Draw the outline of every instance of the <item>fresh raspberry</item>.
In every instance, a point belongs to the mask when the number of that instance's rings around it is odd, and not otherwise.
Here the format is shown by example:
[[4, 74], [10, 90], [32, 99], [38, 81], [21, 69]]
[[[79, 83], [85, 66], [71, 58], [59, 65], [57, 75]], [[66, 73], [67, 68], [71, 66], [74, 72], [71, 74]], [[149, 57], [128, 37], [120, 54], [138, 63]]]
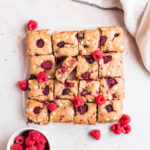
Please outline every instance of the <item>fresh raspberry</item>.
[[128, 125], [125, 125], [121, 126], [121, 131], [125, 134], [129, 134], [131, 130], [131, 126], [127, 124]]
[[38, 141], [36, 142], [39, 144], [45, 145], [45, 144], [47, 141], [43, 135], [41, 133], [41, 135]]
[[28, 86], [28, 80], [21, 80], [23, 81], [18, 81], [18, 85], [20, 89], [24, 91], [27, 90]]
[[24, 144], [24, 137], [19, 135], [19, 137], [18, 135], [15, 139], [15, 143], [20, 144], [20, 145]]
[[128, 125], [126, 124], [130, 123], [131, 119], [129, 115], [125, 114], [123, 114], [120, 120], [120, 124], [123, 126], [124, 125]]
[[21, 145], [17, 144], [13, 144], [11, 147], [11, 150], [23, 150], [23, 147]]
[[29, 134], [30, 139], [36, 142], [37, 141], [39, 140], [41, 133], [37, 131], [30, 131]]
[[38, 81], [42, 83], [47, 81], [48, 79], [48, 77], [46, 73], [44, 72], [40, 72], [37, 77]]
[[111, 127], [112, 131], [116, 134], [121, 134], [121, 127], [119, 123], [115, 123], [117, 124], [113, 124]]
[[45, 145], [43, 144], [36, 144], [37, 148], [37, 150], [44, 150], [45, 149]]
[[93, 55], [93, 58], [97, 61], [98, 61], [102, 58], [103, 54], [103, 51], [101, 50], [95, 50], [92, 55]]
[[90, 133], [91, 136], [97, 140], [99, 140], [101, 135], [101, 134], [100, 130], [92, 130]]
[[102, 95], [98, 95], [96, 98], [96, 103], [99, 105], [103, 105], [106, 101], [104, 96]]
[[75, 106], [80, 106], [84, 104], [84, 101], [82, 97], [75, 97], [73, 100], [73, 102]]
[[25, 141], [25, 145], [28, 147], [29, 147], [35, 144], [35, 141], [31, 140], [30, 137], [31, 136], [28, 136]]
[[57, 105], [53, 102], [51, 102], [48, 107], [51, 112], [55, 110], [57, 107]]
[[25, 148], [25, 150], [37, 150], [37, 147], [33, 145], [30, 147]]
[[33, 20], [29, 20], [28, 24], [27, 25], [28, 30], [31, 31], [35, 30], [37, 28], [38, 24], [37, 22]]

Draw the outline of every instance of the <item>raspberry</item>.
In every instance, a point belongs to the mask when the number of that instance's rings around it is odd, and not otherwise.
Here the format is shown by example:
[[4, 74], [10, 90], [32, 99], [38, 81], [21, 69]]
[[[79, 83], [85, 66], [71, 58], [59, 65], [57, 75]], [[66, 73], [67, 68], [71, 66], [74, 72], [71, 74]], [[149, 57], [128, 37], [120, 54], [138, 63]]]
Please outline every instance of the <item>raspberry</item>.
[[38, 24], [37, 22], [33, 20], [29, 20], [28, 24], [27, 25], [28, 30], [31, 31], [35, 30], [37, 28]]
[[121, 134], [121, 127], [119, 123], [115, 123], [117, 124], [113, 124], [111, 127], [112, 131], [116, 134]]
[[99, 105], [103, 105], [105, 102], [105, 97], [102, 95], [98, 95], [96, 98], [96, 103]]
[[25, 148], [25, 150], [37, 150], [37, 147], [33, 145], [30, 147]]
[[39, 144], [45, 145], [45, 144], [47, 141], [43, 135], [41, 133], [41, 135], [38, 141], [36, 142]]
[[101, 50], [95, 50], [92, 55], [93, 55], [93, 58], [97, 61], [98, 61], [102, 58], [103, 54], [103, 51]]
[[13, 144], [11, 147], [11, 150], [23, 150], [23, 147], [21, 145], [17, 144]]
[[43, 68], [46, 70], [50, 70], [52, 67], [52, 62], [50, 61], [46, 61], [42, 63], [41, 66]]
[[37, 131], [30, 131], [29, 134], [30, 139], [34, 141], [38, 141], [40, 137], [41, 133]]
[[73, 100], [73, 102], [75, 106], [79, 106], [83, 105], [84, 101], [82, 97], [75, 97]]
[[63, 48], [65, 44], [66, 43], [62, 41], [62, 42], [57, 43], [57, 47], [62, 48]]
[[90, 133], [91, 136], [97, 140], [99, 140], [101, 135], [100, 130], [92, 130]]
[[85, 104], [84, 105], [73, 108], [75, 109], [75, 112], [79, 112], [81, 116], [82, 115], [85, 114], [88, 110], [88, 106], [89, 105]]
[[24, 144], [24, 137], [22, 136], [17, 136], [15, 139], [15, 143], [20, 144], [20, 145]]
[[99, 46], [97, 47], [101, 48], [99, 47], [104, 46], [105, 42], [106, 42], [107, 38], [106, 36], [100, 36]]
[[62, 92], [62, 95], [66, 95], [70, 93], [70, 89], [69, 88], [65, 88]]
[[68, 87], [73, 87], [74, 85], [75, 84], [71, 82], [67, 80], [66, 79], [65, 85]]
[[131, 120], [130, 116], [126, 114], [123, 114], [120, 120], [120, 123], [123, 127], [123, 125], [127, 125]]
[[60, 68], [62, 73], [66, 73], [64, 72], [68, 69], [67, 68], [66, 66], [61, 66]]
[[26, 91], [28, 87], [28, 80], [24, 80], [22, 81], [18, 81], [18, 85], [21, 90]]
[[131, 126], [129, 125], [125, 125], [121, 126], [121, 131], [125, 134], [129, 134], [131, 130]]
[[48, 107], [51, 112], [55, 110], [57, 107], [57, 105], [53, 102], [51, 102]]
[[48, 79], [48, 77], [46, 73], [44, 72], [40, 72], [37, 77], [38, 81], [42, 83], [47, 81]]
[[25, 141], [25, 145], [28, 147], [29, 147], [35, 144], [35, 141], [31, 140], [30, 137], [31, 136], [28, 136]]
[[36, 147], [37, 145], [37, 150], [44, 150], [45, 149], [45, 145], [41, 144], [37, 144]]
[[88, 72], [84, 72], [86, 73], [81, 74], [81, 77], [85, 80], [89, 80], [90, 78], [90, 73]]

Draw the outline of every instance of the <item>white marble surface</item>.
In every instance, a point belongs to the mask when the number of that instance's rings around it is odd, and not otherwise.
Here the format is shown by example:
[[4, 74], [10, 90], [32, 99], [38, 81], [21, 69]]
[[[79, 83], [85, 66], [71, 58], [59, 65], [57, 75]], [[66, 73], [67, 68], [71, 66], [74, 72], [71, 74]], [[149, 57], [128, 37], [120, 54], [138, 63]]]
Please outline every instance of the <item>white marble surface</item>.
[[[66, 0], [12, 0], [14, 1], [6, 0], [0, 0], [0, 73], [0, 150], [5, 150], [8, 139], [12, 133], [21, 128], [27, 126], [22, 108], [23, 104], [22, 92], [17, 88], [16, 83], [19, 80], [23, 79], [25, 67], [25, 62], [26, 52], [24, 48], [25, 24], [30, 18], [37, 20], [39, 23], [39, 28], [44, 28], [53, 27], [55, 23], [57, 29], [60, 24], [73, 24], [67, 28], [74, 29], [76, 25], [82, 24], [85, 25], [119, 25], [124, 27], [123, 15], [120, 11], [102, 10], [96, 8]], [[128, 135], [115, 135], [110, 132], [109, 129], [110, 124], [91, 126], [77, 126], [65, 124], [54, 124], [43, 127], [36, 126], [40, 128], [48, 134], [51, 140], [51, 149], [54, 150], [100, 150], [98, 149], [107, 150], [148, 150], [150, 147], [149, 137], [150, 133], [150, 119], [149, 115], [150, 101], [149, 95], [150, 91], [150, 76], [145, 70], [140, 57], [139, 52], [132, 37], [126, 33], [125, 42], [124, 64], [126, 84], [126, 97], [124, 101], [124, 112], [130, 114], [132, 118], [132, 132]], [[101, 141], [94, 141], [88, 134], [89, 130], [99, 128], [102, 133]]]

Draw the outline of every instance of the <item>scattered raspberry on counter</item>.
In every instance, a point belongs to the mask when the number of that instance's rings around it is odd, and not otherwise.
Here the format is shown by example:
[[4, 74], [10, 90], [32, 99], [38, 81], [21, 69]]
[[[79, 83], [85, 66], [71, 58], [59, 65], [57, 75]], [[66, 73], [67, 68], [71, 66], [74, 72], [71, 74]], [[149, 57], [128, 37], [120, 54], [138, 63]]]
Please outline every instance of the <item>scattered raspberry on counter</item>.
[[123, 114], [119, 121], [119, 123], [113, 124], [111, 127], [112, 131], [116, 134], [121, 134], [121, 132], [125, 134], [129, 134], [131, 130], [131, 126], [129, 124], [131, 120], [130, 116], [126, 114]]
[[100, 130], [92, 130], [91, 132], [90, 130], [90, 134], [94, 139], [99, 140], [101, 135]]
[[116, 134], [121, 134], [121, 127], [119, 123], [115, 123], [117, 124], [113, 124], [111, 127], [112, 131]]
[[28, 87], [28, 80], [21, 80], [23, 81], [18, 81], [18, 85], [21, 90], [26, 91]]
[[33, 30], [37, 29], [38, 25], [38, 23], [37, 22], [33, 20], [29, 20], [28, 24], [27, 22], [27, 27], [29, 31], [33, 31]]
[[129, 115], [125, 114], [123, 114], [120, 120], [120, 124], [122, 125], [126, 125], [130, 123], [131, 119]]

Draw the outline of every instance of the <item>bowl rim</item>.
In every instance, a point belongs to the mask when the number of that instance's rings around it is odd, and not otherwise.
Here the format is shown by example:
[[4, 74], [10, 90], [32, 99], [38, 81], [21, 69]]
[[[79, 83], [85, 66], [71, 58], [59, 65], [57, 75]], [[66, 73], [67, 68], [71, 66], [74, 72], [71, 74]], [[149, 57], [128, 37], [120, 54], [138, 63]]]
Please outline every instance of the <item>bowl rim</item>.
[[25, 127], [23, 128], [22, 128], [13, 133], [9, 139], [8, 138], [7, 146], [7, 150], [10, 150], [12, 144], [13, 144], [15, 137], [19, 135], [21, 133], [27, 130], [33, 130], [38, 131], [44, 135], [47, 140], [49, 147], [50, 150], [51, 150], [50, 144], [49, 140], [50, 141], [48, 136], [46, 136], [48, 135], [44, 133], [44, 132], [37, 128], [31, 127]]

